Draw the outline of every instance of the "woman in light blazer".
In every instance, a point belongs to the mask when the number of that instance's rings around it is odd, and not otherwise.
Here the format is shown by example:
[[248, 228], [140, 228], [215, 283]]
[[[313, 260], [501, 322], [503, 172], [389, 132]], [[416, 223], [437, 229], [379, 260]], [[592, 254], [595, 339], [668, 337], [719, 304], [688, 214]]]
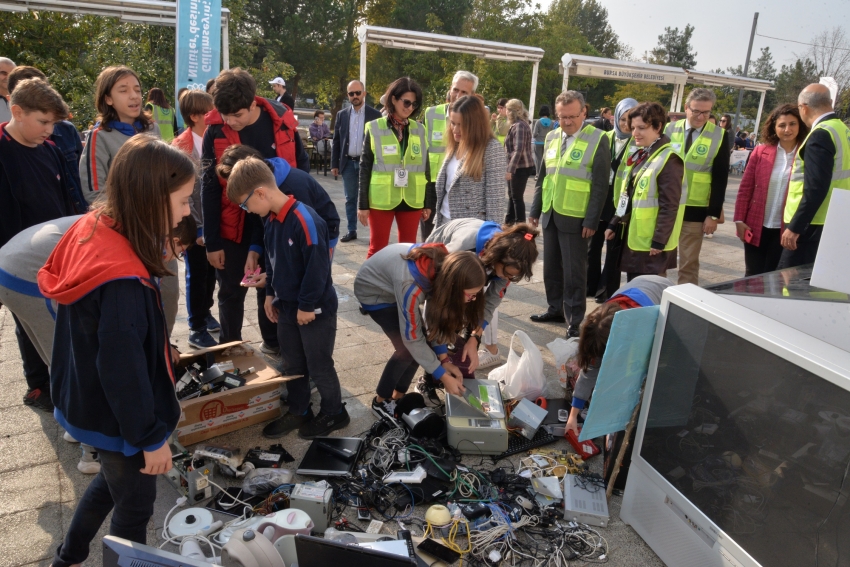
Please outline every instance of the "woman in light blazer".
[[486, 110], [481, 99], [474, 95], [461, 97], [450, 106], [450, 135], [447, 140], [446, 157], [436, 180], [435, 228], [451, 220], [461, 218], [474, 218], [501, 224], [505, 219], [506, 207], [505, 187], [506, 155], [504, 148], [491, 131]]

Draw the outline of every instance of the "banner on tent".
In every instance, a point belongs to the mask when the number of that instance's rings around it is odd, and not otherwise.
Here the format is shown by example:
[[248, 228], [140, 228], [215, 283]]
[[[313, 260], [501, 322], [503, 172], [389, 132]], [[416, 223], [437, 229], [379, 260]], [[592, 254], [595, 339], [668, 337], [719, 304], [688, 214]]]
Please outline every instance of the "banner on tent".
[[203, 90], [208, 80], [214, 78], [219, 74], [221, 58], [221, 0], [177, 0], [176, 63], [175, 69], [176, 81], [176, 91], [185, 88]]

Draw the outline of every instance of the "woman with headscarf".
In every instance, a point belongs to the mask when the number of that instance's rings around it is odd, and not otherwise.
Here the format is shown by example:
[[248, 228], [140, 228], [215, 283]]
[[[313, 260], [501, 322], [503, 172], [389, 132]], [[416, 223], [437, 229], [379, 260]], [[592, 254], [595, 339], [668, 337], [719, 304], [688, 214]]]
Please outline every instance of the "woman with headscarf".
[[609, 178], [609, 193], [600, 220], [600, 226], [591, 241], [588, 254], [587, 295], [595, 297], [597, 303], [604, 303], [620, 286], [619, 270], [617, 264], [621, 242], [619, 234], [607, 242], [606, 260], [603, 268], [601, 264], [601, 253], [605, 239], [604, 232], [614, 214], [621, 187], [626, 179], [626, 160], [636, 149], [628, 124], [628, 112], [639, 104], [634, 98], [624, 98], [615, 107], [613, 130], [606, 132], [611, 150], [611, 172]]

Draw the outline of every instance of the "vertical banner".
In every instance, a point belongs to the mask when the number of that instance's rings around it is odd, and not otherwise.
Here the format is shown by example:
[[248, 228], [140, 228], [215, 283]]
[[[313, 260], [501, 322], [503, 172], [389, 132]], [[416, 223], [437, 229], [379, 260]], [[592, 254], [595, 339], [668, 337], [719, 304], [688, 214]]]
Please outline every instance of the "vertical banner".
[[221, 54], [221, 0], [177, 0], [176, 38], [175, 95], [183, 88], [198, 90], [204, 90], [207, 81], [217, 76], [220, 70]]

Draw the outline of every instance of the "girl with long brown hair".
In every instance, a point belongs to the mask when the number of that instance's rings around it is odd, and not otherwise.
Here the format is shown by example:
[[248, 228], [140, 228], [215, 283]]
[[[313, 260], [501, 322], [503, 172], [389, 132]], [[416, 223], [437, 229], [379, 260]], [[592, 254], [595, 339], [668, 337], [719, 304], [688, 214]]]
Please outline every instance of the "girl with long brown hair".
[[505, 196], [506, 156], [504, 148], [494, 136], [488, 124], [486, 112], [482, 100], [473, 94], [459, 98], [450, 106], [448, 139], [446, 145], [446, 156], [436, 180], [435, 193], [428, 199], [435, 202], [435, 228], [451, 220], [461, 218], [473, 218], [501, 223], [505, 220], [506, 200]]
[[179, 420], [180, 408], [174, 393], [175, 376], [160, 292], [160, 278], [169, 274], [163, 252], [178, 253], [169, 234], [187, 214], [197, 172], [191, 159], [179, 150], [146, 135], [130, 139], [116, 154], [105, 187], [106, 198], [95, 209], [82, 217], [65, 233], [39, 273], [38, 282], [42, 295], [57, 302], [51, 370], [51, 397], [55, 407], [54, 417], [73, 438], [97, 449], [102, 466], [78, 504], [62, 545], [57, 550], [52, 565], [62, 567], [81, 564], [87, 557], [91, 540], [108, 514], [112, 512], [111, 534], [144, 544], [156, 496], [156, 476], [171, 469], [171, 451], [167, 442]]
[[[363, 308], [382, 329], [391, 341], [395, 350], [383, 370], [372, 405], [373, 412], [378, 416], [394, 414], [396, 401], [404, 395], [420, 365], [437, 380], [441, 380], [447, 392], [458, 395], [463, 392], [462, 373], [449, 359], [447, 345], [454, 344], [460, 331], [479, 327], [483, 319], [485, 301], [483, 292], [486, 276], [482, 263], [474, 253], [466, 251], [450, 253], [443, 244], [394, 244], [388, 246], [364, 262], [355, 278], [354, 293]], [[429, 305], [423, 316], [423, 305], [427, 298]]]

